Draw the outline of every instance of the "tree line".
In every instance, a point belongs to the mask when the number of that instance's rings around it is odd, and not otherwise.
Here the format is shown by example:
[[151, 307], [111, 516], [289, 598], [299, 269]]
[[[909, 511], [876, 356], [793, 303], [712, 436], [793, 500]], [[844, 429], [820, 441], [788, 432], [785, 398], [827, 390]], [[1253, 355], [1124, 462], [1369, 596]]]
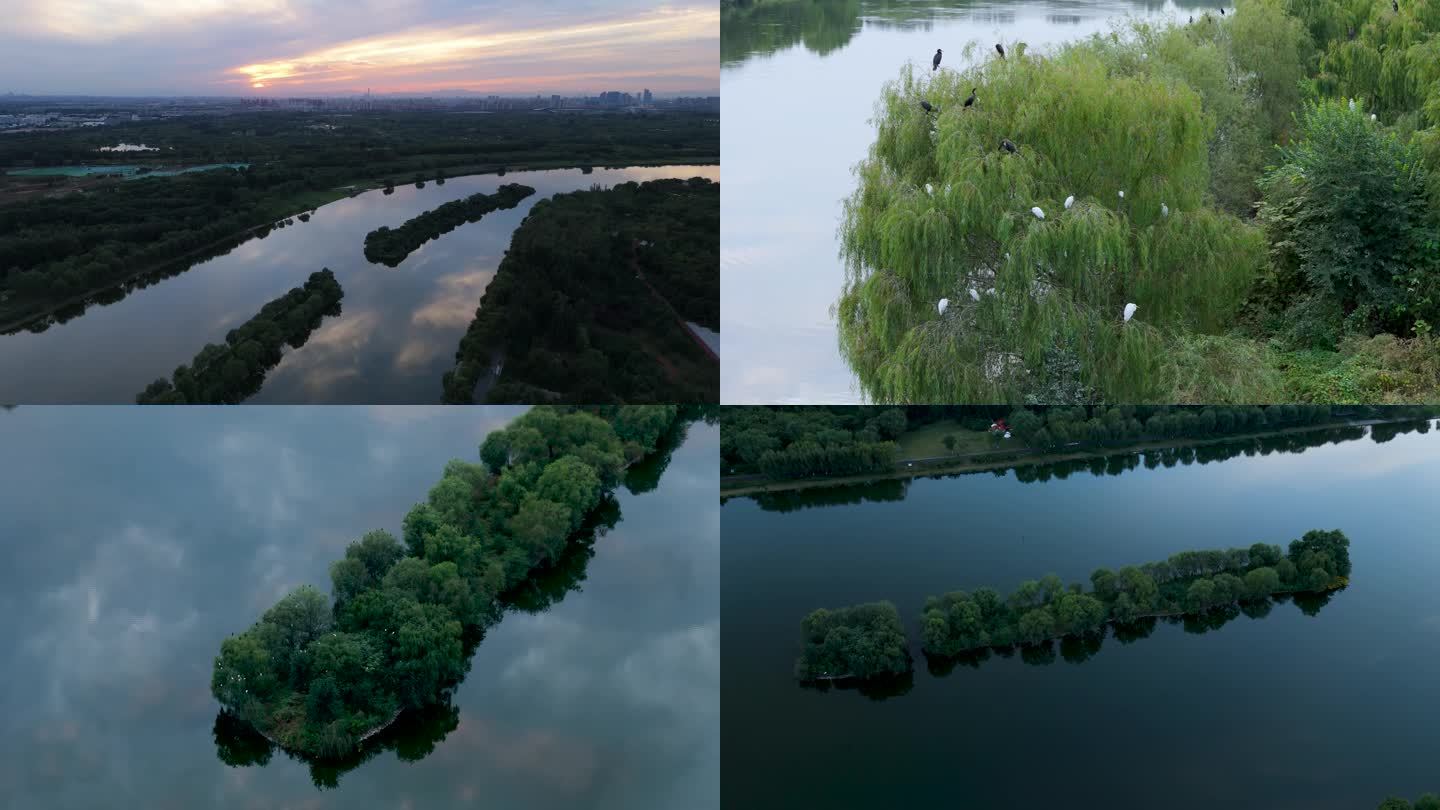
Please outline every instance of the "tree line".
[[[456, 352], [457, 366], [443, 377], [443, 399], [450, 403], [469, 403], [478, 398], [494, 402], [718, 402], [718, 368], [647, 284], [670, 290], [718, 289], [719, 185], [699, 177], [686, 180], [659, 180], [557, 195], [536, 204], [518, 229]], [[683, 296], [670, 302], [686, 318], [709, 321], [708, 309]]]
[[465, 673], [467, 654], [485, 627], [499, 618], [498, 598], [527, 585], [538, 569], [554, 563], [619, 482], [627, 457], [653, 451], [678, 414], [676, 406], [629, 406], [596, 413], [575, 409], [538, 407], [483, 440], [479, 464], [452, 460], [424, 502], [415, 505], [403, 519], [401, 539], [383, 530], [370, 531], [348, 546], [344, 557], [331, 565], [332, 599], [313, 586], [302, 586], [278, 601], [252, 628], [224, 640], [212, 675], [212, 692], [225, 708], [286, 749], [322, 759], [350, 755], [363, 736], [387, 724], [403, 710], [432, 706]]
[[304, 344], [326, 315], [338, 315], [343, 291], [332, 271], [326, 268], [311, 274], [304, 284], [265, 304], [257, 315], [227, 334], [225, 344], [207, 344], [188, 366], [180, 365], [170, 379], [158, 378], [136, 396], [136, 404], [237, 404], [258, 391], [266, 373], [280, 361], [285, 344], [297, 349]]
[[365, 256], [371, 263], [382, 263], [390, 267], [398, 266], [408, 255], [427, 241], [434, 239], [464, 224], [477, 221], [492, 211], [513, 208], [527, 197], [535, 193], [535, 188], [519, 184], [506, 184], [500, 186], [493, 194], [479, 193], [463, 199], [448, 202], [412, 218], [396, 229], [383, 226], [366, 234], [364, 245]]
[[971, 592], [958, 591], [926, 599], [921, 622], [924, 652], [945, 658], [981, 648], [1032, 644], [1058, 637], [1091, 633], [1112, 622], [1124, 624], [1149, 616], [1201, 613], [1240, 602], [1267, 600], [1276, 594], [1325, 591], [1344, 585], [1350, 573], [1349, 540], [1341, 531], [1312, 530], [1290, 544], [1285, 554], [1279, 546], [1257, 543], [1247, 548], [1179, 552], [1166, 560], [1118, 569], [1097, 568], [1090, 576], [1091, 591], [1078, 582], [1067, 586], [1053, 573], [1038, 580], [1027, 580], [1006, 598], [988, 587]]
[[783, 407], [755, 406], [722, 408], [721, 465], [726, 474], [762, 472], [773, 477], [794, 478], [887, 471], [893, 468], [896, 452], [895, 440], [910, 427], [905, 409], [862, 406], [797, 406]]

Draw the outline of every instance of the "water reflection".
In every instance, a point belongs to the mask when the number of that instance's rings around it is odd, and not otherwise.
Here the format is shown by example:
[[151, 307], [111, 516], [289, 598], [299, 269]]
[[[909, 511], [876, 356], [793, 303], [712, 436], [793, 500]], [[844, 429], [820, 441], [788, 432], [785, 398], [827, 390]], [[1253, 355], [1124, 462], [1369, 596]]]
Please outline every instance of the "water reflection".
[[[1278, 454], [1300, 454], [1308, 449], [1357, 441], [1369, 435], [1374, 443], [1384, 443], [1407, 433], [1427, 434], [1432, 426], [1430, 418], [1367, 426], [1355, 425], [1259, 437], [1243, 437], [1211, 444], [1120, 451], [1115, 453], [1046, 463], [1026, 463], [1017, 460], [1015, 467], [924, 476], [936, 480], [988, 475], [1002, 478], [1012, 475], [1019, 483], [1042, 483], [1087, 474], [1094, 477], [1117, 476], [1143, 467], [1148, 470], [1215, 463], [1241, 457], [1262, 457]], [[809, 508], [870, 502], [903, 502], [913, 478], [892, 479], [863, 483], [759, 493], [737, 496], [752, 499], [764, 511], [789, 512]]]
[[[185, 260], [72, 305], [46, 324], [0, 337], [0, 401], [129, 403], [146, 384], [188, 362], [205, 344], [220, 342], [227, 331], [322, 267], [332, 268], [345, 291], [344, 315], [324, 323], [302, 349], [288, 351], [249, 403], [431, 403], [440, 401], [442, 375], [453, 366], [455, 350], [517, 227], [536, 203], [556, 194], [631, 181], [698, 176], [720, 181], [719, 166], [664, 166], [553, 170], [448, 178], [445, 184], [401, 185], [390, 194], [378, 189], [321, 206], [305, 221], [293, 218], [209, 250], [197, 260]], [[515, 208], [491, 213], [423, 245], [393, 270], [369, 264], [362, 253], [365, 234], [383, 225], [395, 228], [427, 209], [516, 181], [538, 190]]]

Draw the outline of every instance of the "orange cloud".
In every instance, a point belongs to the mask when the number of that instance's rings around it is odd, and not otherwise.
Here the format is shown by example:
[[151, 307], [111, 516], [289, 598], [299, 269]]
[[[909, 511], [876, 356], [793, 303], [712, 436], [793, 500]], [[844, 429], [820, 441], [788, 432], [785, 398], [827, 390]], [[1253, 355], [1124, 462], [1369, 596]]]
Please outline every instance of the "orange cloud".
[[[626, 19], [581, 23], [557, 27], [498, 31], [483, 25], [415, 29], [400, 33], [360, 39], [285, 58], [235, 67], [227, 71], [249, 85], [319, 85], [358, 78], [381, 83], [394, 76], [458, 69], [476, 73], [480, 82], [491, 86], [506, 79], [483, 74], [483, 70], [525, 73], [549, 79], [547, 66], [577, 76], [632, 75], [618, 70], [612, 73], [591, 61], [600, 58], [643, 63], [643, 49], [674, 43], [718, 38], [719, 8], [658, 9]], [[705, 70], [713, 60], [710, 53], [697, 53], [695, 69]], [[654, 69], [637, 75], [655, 75]]]

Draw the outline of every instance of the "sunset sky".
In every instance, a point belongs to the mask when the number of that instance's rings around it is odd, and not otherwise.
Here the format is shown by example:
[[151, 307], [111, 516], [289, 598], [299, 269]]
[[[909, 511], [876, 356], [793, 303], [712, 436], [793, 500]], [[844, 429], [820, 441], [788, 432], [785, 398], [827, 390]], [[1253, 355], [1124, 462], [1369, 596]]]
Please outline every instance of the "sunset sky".
[[195, 95], [273, 95], [342, 94], [362, 91], [421, 93], [462, 90], [484, 93], [594, 93], [611, 89], [636, 91], [644, 86], [659, 94], [718, 92], [718, 2], [711, 0], [494, 0], [482, 3], [457, 0], [10, 0], [0, 32], [0, 94]]

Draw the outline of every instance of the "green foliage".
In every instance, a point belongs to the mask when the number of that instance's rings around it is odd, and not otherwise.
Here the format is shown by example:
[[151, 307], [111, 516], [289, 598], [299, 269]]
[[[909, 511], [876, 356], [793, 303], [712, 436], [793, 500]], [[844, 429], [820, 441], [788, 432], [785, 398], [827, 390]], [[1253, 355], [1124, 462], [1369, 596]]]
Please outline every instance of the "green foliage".
[[802, 621], [801, 629], [803, 644], [802, 656], [796, 661], [795, 674], [801, 680], [856, 678], [864, 679], [910, 671], [911, 663], [903, 627], [895, 606], [887, 601], [831, 610], [821, 609], [813, 612]]
[[[93, 294], [146, 270], [153, 278], [182, 272], [215, 252], [228, 250], [255, 230], [263, 236], [276, 221], [343, 196], [342, 185], [446, 169], [449, 175], [493, 172], [504, 168], [558, 168], [578, 166], [717, 162], [720, 150], [718, 117], [709, 112], [670, 112], [640, 116], [567, 114], [502, 113], [482, 116], [390, 111], [333, 116], [267, 111], [214, 117], [197, 116], [122, 123], [108, 128], [9, 134], [0, 145], [0, 170], [109, 160], [132, 162], [133, 155], [97, 156], [96, 149], [119, 138], [165, 146], [164, 160], [182, 164], [225, 162], [249, 163], [251, 168], [107, 182], [82, 181], [84, 192], [9, 196], [10, 187], [32, 181], [0, 174], [0, 322], [32, 320], [76, 296]], [[317, 121], [334, 123], [333, 131], [311, 128]]]
[[1248, 548], [1179, 552], [1168, 559], [1139, 566], [1124, 566], [1117, 572], [1102, 568], [1091, 574], [1093, 590], [1087, 594], [1078, 583], [1066, 589], [1055, 575], [1022, 582], [1006, 600], [987, 587], [972, 594], [960, 591], [926, 599], [920, 623], [924, 651], [932, 656], [951, 657], [973, 650], [1018, 643], [1037, 644], [1059, 636], [1083, 636], [1100, 631], [1107, 622], [1131, 623], [1148, 616], [1202, 613], [1238, 602], [1268, 601], [1273, 594], [1310, 590], [1328, 590], [1349, 573], [1348, 540], [1340, 531], [1312, 531], [1291, 543], [1289, 557], [1282, 557], [1279, 546], [1257, 543]]
[[[499, 477], [490, 466], [451, 461], [424, 503], [411, 508], [403, 523], [404, 546], [387, 531], [370, 531], [347, 547], [345, 556], [331, 567], [335, 604], [313, 587], [303, 586], [279, 601], [252, 628], [223, 642], [212, 676], [212, 693], [229, 710], [290, 750], [327, 758], [351, 755], [362, 735], [393, 720], [399, 710], [432, 706], [467, 668], [466, 642], [497, 617], [500, 596], [535, 579], [537, 566], [556, 564], [566, 582], [576, 578], [560, 564], [569, 541], [598, 512], [621, 471], [620, 442], [609, 422], [593, 413], [538, 407], [520, 418], [483, 446], [508, 448]], [[648, 432], [658, 425], [656, 414], [672, 420], [680, 415], [674, 406], [654, 406], [655, 414], [627, 411], [629, 423]], [[512, 463], [507, 452], [519, 447], [528, 458]]]
[[457, 367], [444, 376], [444, 400], [464, 404], [477, 398], [506, 403], [637, 403], [718, 402], [718, 375], [715, 362], [683, 324], [682, 318], [718, 330], [719, 304], [719, 185], [701, 178], [621, 184], [555, 196], [537, 203], [517, 231], [456, 353]]
[[1267, 306], [1281, 313], [1296, 309], [1294, 320], [1310, 330], [1290, 333], [1299, 348], [1332, 348], [1339, 335], [1350, 332], [1371, 335], [1383, 330], [1408, 336], [1420, 322], [1440, 322], [1440, 227], [1428, 207], [1427, 171], [1416, 147], [1370, 121], [1366, 113], [1337, 100], [1307, 105], [1299, 119], [1303, 139], [1280, 149], [1280, 163], [1260, 181], [1265, 196], [1259, 212], [1271, 240], [1272, 270], [1260, 290]]
[[293, 288], [283, 296], [265, 304], [257, 315], [227, 335], [225, 344], [209, 344], [199, 353], [188, 367], [183, 365], [176, 369], [171, 379], [159, 378], [135, 397], [138, 404], [236, 404], [258, 391], [268, 370], [278, 364], [286, 343], [297, 348], [305, 342], [326, 314], [338, 314], [343, 291], [331, 270], [326, 268], [311, 275], [302, 287]]
[[[519, 184], [500, 185], [494, 194], [479, 193], [463, 199], [448, 202], [414, 217], [395, 230], [384, 226], [366, 234], [364, 250], [366, 258], [373, 263], [381, 263], [394, 268], [423, 244], [465, 224], [477, 221], [490, 212], [513, 208], [526, 198], [534, 194], [536, 189]], [[417, 188], [424, 184], [417, 182]]]
[[[886, 88], [880, 104], [877, 141], [858, 171], [860, 186], [847, 203], [841, 235], [850, 275], [838, 307], [842, 347], [870, 396], [885, 401], [997, 401], [1020, 398], [1043, 385], [1046, 350], [1071, 345], [1079, 357], [1079, 384], [1106, 399], [1160, 399], [1157, 357], [1170, 335], [1187, 330], [1213, 333], [1228, 326], [1263, 258], [1261, 234], [1206, 207], [1207, 147], [1214, 126], [1197, 93], [1171, 76], [1130, 69], [1094, 47], [1075, 46], [1052, 57], [1019, 56], [919, 79], [908, 69]], [[970, 111], [959, 104], [976, 85], [980, 102]], [[1122, 322], [1122, 308], [1131, 301], [1140, 307], [1132, 322]], [[929, 117], [918, 105], [923, 96], [942, 110]], [[1013, 156], [998, 148], [1004, 137], [1020, 146]], [[945, 314], [936, 313], [940, 298], [950, 300]], [[1077, 198], [1071, 211], [1061, 203], [1070, 194]], [[1045, 220], [1030, 214], [1032, 205], [1045, 210]]]

